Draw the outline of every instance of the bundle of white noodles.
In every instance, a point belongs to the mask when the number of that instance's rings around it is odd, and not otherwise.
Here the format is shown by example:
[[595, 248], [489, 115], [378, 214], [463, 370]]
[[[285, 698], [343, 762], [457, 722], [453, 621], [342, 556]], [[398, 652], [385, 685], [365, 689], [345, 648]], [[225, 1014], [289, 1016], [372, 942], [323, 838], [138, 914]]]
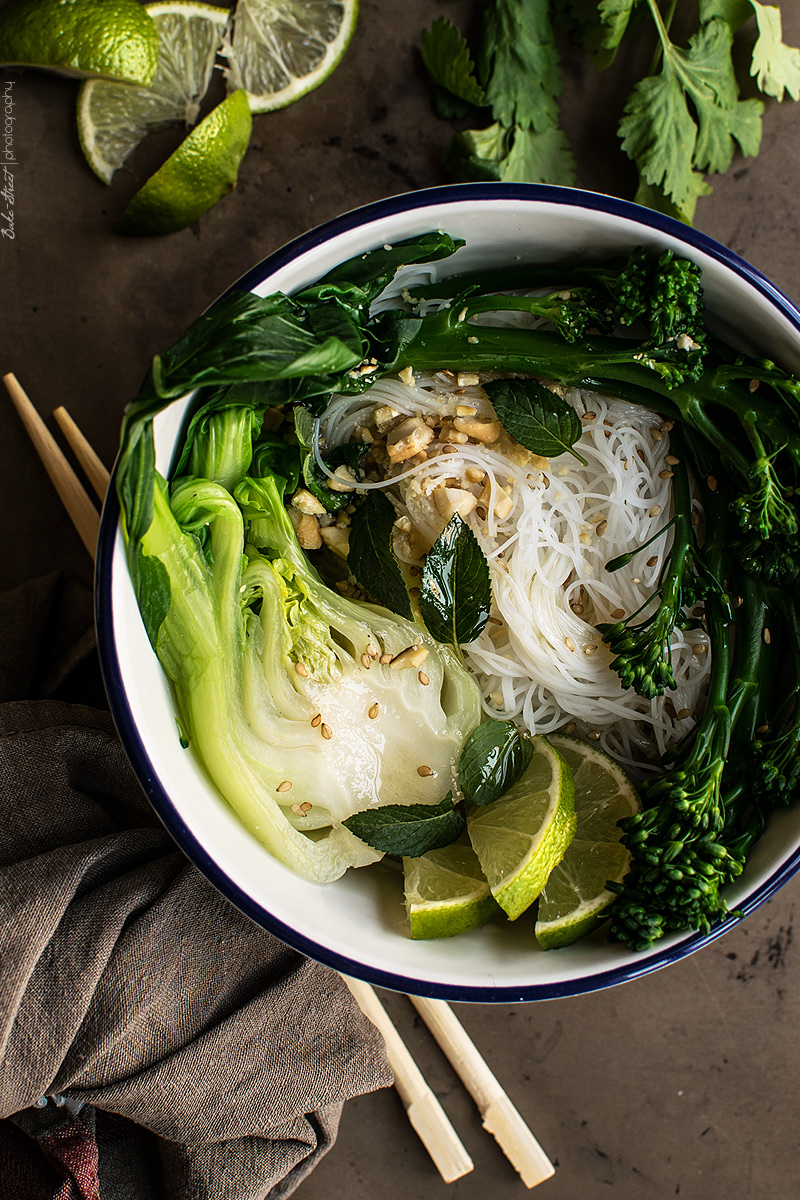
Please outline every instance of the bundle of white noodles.
[[[485, 710], [492, 716], [513, 719], [530, 731], [543, 734], [565, 728], [590, 738], [629, 767], [657, 760], [690, 729], [700, 710], [710, 662], [706, 635], [701, 630], [673, 633], [671, 651], [677, 689], [651, 702], [622, 687], [595, 625], [629, 616], [644, 606], [634, 625], [654, 610], [655, 600], [648, 606], [672, 542], [671, 530], [634, 555], [629, 565], [610, 574], [605, 563], [640, 546], [666, 525], [671, 514], [669, 437], [656, 413], [591, 392], [568, 390], [564, 396], [582, 418], [583, 434], [575, 448], [588, 465], [565, 453], [541, 469], [503, 451], [503, 445], [428, 445], [426, 462], [393, 469], [389, 479], [371, 485], [387, 489], [400, 515], [407, 515], [430, 545], [446, 523], [424, 497], [443, 479], [469, 479], [469, 467], [485, 472], [490, 499], [466, 518], [489, 560], [493, 595], [491, 620], [478, 639], [465, 648], [465, 657], [481, 685]], [[418, 374], [410, 386], [394, 376], [377, 382], [369, 392], [357, 397], [334, 396], [321, 424], [321, 436], [327, 448], [360, 437], [375, 410], [385, 405], [399, 414], [441, 417], [455, 412], [455, 404], [474, 406], [479, 415], [492, 416], [489, 400], [480, 385], [454, 389], [452, 374]], [[514, 503], [502, 520], [494, 513], [494, 499], [507, 493]]]

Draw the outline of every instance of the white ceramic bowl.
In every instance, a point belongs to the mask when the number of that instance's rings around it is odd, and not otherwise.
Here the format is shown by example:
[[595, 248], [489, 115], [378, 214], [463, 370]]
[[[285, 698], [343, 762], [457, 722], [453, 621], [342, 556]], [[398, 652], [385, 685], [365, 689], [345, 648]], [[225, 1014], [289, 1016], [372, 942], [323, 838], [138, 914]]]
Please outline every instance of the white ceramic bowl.
[[[543, 953], [534, 941], [533, 921], [495, 922], [465, 936], [430, 942], [411, 941], [405, 929], [401, 876], [389, 865], [351, 871], [337, 883], [319, 887], [298, 877], [269, 856], [235, 818], [191, 756], [179, 748], [171, 691], [146, 638], [132, 589], [118, 525], [119, 509], [112, 491], [102, 518], [96, 585], [96, 616], [101, 659], [111, 710], [133, 767], [156, 811], [183, 851], [225, 896], [257, 922], [300, 951], [346, 973], [404, 992], [475, 1002], [509, 1002], [572, 995], [620, 983], [666, 965], [694, 951], [736, 923], [732, 916], [707, 935], [672, 936], [640, 955], [608, 942], [603, 932], [562, 951]], [[533, 185], [477, 184], [425, 190], [371, 204], [318, 227], [267, 258], [236, 285], [260, 294], [299, 289], [356, 254], [437, 228], [466, 240], [465, 248], [432, 268], [439, 275], [515, 263], [609, 257], [641, 244], [674, 250], [701, 265], [710, 326], [733, 345], [770, 357], [793, 372], [800, 372], [800, 311], [754, 268], [708, 237], [649, 210], [593, 193]], [[729, 906], [747, 914], [776, 891], [800, 866], [800, 810], [776, 812], [741, 878], [728, 894]], [[181, 424], [184, 403], [175, 403], [155, 421], [158, 463], [164, 471]]]

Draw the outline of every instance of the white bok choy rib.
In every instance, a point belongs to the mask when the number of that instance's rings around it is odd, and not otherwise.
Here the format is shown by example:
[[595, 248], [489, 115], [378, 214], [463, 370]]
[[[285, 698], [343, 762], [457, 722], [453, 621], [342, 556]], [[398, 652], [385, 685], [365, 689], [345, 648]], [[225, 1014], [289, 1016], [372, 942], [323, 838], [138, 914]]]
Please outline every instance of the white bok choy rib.
[[[241, 479], [232, 494], [219, 483], [193, 476], [177, 482], [170, 500], [166, 484], [156, 475], [151, 523], [141, 539], [137, 560], [140, 604], [150, 590], [150, 609], [160, 606], [158, 625], [151, 621], [148, 628], [160, 661], [172, 682], [190, 744], [215, 785], [253, 835], [286, 865], [318, 883], [337, 879], [347, 868], [376, 861], [381, 855], [350, 833], [341, 822], [354, 812], [389, 803], [438, 803], [452, 786], [454, 770], [463, 742], [481, 718], [476, 685], [450, 648], [439, 645], [419, 626], [380, 607], [348, 600], [327, 588], [303, 554], [283, 505], [284, 479], [276, 476]], [[396, 656], [413, 645], [427, 651], [423, 683], [418, 670], [380, 662], [380, 656]]]

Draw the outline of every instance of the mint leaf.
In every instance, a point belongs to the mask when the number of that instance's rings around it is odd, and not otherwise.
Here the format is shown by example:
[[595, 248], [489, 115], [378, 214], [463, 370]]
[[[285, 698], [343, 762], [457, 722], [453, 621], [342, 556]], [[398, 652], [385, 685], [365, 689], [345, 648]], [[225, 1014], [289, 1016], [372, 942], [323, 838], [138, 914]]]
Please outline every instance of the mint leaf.
[[491, 603], [491, 587], [488, 563], [473, 533], [463, 520], [456, 514], [452, 518], [427, 555], [421, 578], [419, 607], [428, 630], [437, 641], [457, 647], [478, 637], [488, 621]]
[[378, 603], [407, 618], [412, 618], [411, 603], [401, 571], [391, 549], [391, 539], [396, 511], [382, 491], [369, 492], [352, 517], [349, 540], [348, 567], [358, 582]]
[[344, 826], [357, 837], [378, 851], [399, 856], [418, 857], [430, 851], [450, 844], [458, 839], [465, 829], [465, 818], [456, 810], [451, 791], [438, 805], [388, 805], [356, 813], [343, 821]]
[[435, 82], [452, 94], [469, 104], [481, 107], [486, 104], [486, 95], [475, 75], [475, 70], [466, 40], [447, 18], [439, 17], [433, 23], [430, 30], [424, 30], [421, 35], [420, 48], [424, 65]]
[[785, 45], [782, 40], [782, 21], [780, 9], [776, 6], [766, 6], [754, 0], [749, 0], [755, 13], [758, 29], [758, 36], [753, 49], [751, 75], [755, 77], [759, 90], [779, 100], [783, 99], [785, 90], [794, 101], [800, 99], [800, 50]]
[[549, 15], [549, 0], [496, 0], [485, 9], [482, 31], [479, 73], [485, 84], [486, 97], [495, 118], [507, 127], [516, 126], [541, 131], [558, 123], [558, 109], [555, 98], [562, 92], [558, 50]]
[[510, 436], [534, 454], [550, 458], [568, 451], [585, 466], [587, 462], [572, 448], [582, 435], [581, 421], [574, 409], [558, 395], [533, 379], [501, 379], [490, 382], [485, 388], [499, 420]]
[[513, 722], [488, 719], [482, 722], [464, 743], [457, 769], [460, 788], [467, 803], [476, 806], [489, 804], [506, 792], [526, 770], [533, 754], [533, 746], [529, 739], [523, 738]]

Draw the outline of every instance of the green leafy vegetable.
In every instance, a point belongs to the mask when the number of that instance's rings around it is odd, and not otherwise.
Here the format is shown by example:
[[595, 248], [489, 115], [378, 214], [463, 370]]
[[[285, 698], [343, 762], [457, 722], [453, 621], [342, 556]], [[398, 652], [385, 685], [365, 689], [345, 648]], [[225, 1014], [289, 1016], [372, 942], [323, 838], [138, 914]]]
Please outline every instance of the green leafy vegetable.
[[[634, 199], [690, 223], [698, 200], [712, 189], [704, 176], [727, 171], [737, 150], [747, 157], [759, 153], [763, 105], [759, 99], [742, 98], [734, 69], [733, 33], [753, 15], [758, 29], [748, 69], [762, 95], [800, 99], [800, 50], [783, 43], [780, 7], [751, 0], [685, 0], [681, 4], [644, 0], [569, 0], [554, 6], [543, 0], [488, 0], [481, 10], [473, 46], [447, 21], [439, 19], [423, 35], [423, 60], [440, 88], [465, 98], [470, 87], [471, 126], [454, 134], [444, 158], [446, 170], [456, 180], [485, 179], [570, 184], [575, 174], [573, 153], [559, 124], [560, 62], [552, 21], [593, 58], [597, 70], [613, 70], [629, 90], [618, 127], [621, 145], [640, 175]], [[653, 50], [651, 67], [642, 75], [640, 48], [649, 39]], [[688, 37], [671, 32], [677, 16]], [[479, 122], [486, 105], [492, 122]], [[461, 109], [448, 115], [463, 118], [470, 110]]]
[[370, 494], [353, 515], [350, 528], [348, 565], [353, 575], [367, 593], [380, 603], [403, 616], [411, 617], [411, 602], [401, 571], [391, 549], [392, 530], [396, 514], [388, 498], [380, 490]]
[[455, 513], [428, 553], [423, 567], [420, 588], [419, 607], [429, 632], [440, 642], [457, 647], [478, 637], [488, 621], [491, 603], [491, 587], [488, 565], [475, 536], [461, 517]]
[[418, 857], [430, 851], [450, 844], [458, 839], [467, 827], [464, 818], [455, 807], [452, 794], [448, 795], [437, 805], [411, 804], [405, 805], [395, 804], [355, 813], [343, 822], [351, 833], [378, 851], [399, 856]]
[[465, 800], [469, 805], [480, 806], [491, 803], [509, 789], [525, 771], [533, 754], [533, 743], [521, 734], [513, 722], [485, 719], [466, 741], [458, 763], [458, 781]]
[[550, 389], [531, 379], [501, 379], [489, 383], [486, 389], [499, 420], [508, 433], [517, 441], [535, 454], [545, 457], [556, 457], [568, 451], [585, 466], [587, 461], [572, 448], [582, 435], [582, 424], [574, 408]]

